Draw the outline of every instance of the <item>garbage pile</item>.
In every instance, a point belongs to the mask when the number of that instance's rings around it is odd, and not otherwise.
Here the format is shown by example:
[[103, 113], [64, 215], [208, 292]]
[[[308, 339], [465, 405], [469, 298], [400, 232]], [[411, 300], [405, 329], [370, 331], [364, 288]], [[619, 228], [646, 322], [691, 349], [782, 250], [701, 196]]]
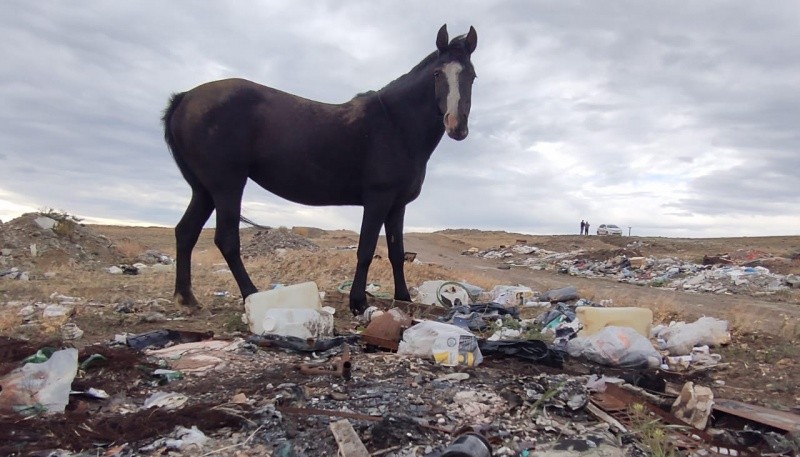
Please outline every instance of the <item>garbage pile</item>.
[[195, 455], [491, 456], [644, 455], [790, 455], [800, 449], [791, 434], [800, 432], [800, 416], [715, 397], [702, 376], [722, 361], [711, 350], [730, 341], [727, 322], [707, 317], [694, 322], [652, 326], [652, 311], [638, 308], [621, 308], [580, 298], [574, 286], [541, 292], [522, 285], [499, 285], [488, 291], [460, 281], [432, 281], [416, 287], [417, 303], [378, 299], [350, 326], [333, 327], [336, 308], [326, 307], [315, 282], [284, 286], [248, 296], [243, 317], [251, 333], [216, 337], [214, 333], [169, 329], [118, 335], [108, 342], [78, 350], [67, 347], [36, 348], [0, 336], [0, 453], [72, 456]]
[[137, 262], [132, 264], [122, 263], [110, 266], [106, 270], [108, 273], [116, 275], [137, 275], [142, 273], [163, 272], [170, 272], [174, 271], [175, 265], [175, 260], [167, 254], [156, 250], [148, 249], [137, 256]]
[[47, 213], [26, 213], [19, 217], [0, 225], [0, 278], [23, 280], [33, 279], [31, 271], [37, 266], [44, 269], [63, 264], [78, 265], [82, 268], [91, 269], [120, 261], [122, 256], [107, 237], [97, 234], [72, 216], [55, 212]]
[[280, 227], [267, 230], [258, 230], [247, 243], [242, 245], [241, 252], [242, 257], [246, 259], [274, 253], [281, 250], [304, 250], [315, 251], [319, 250], [319, 246], [302, 236], [285, 227]]
[[487, 259], [501, 259], [506, 266], [556, 271], [573, 276], [592, 278], [598, 277], [611, 278], [621, 282], [639, 285], [718, 294], [733, 294], [766, 295], [793, 288], [800, 288], [800, 276], [791, 274], [785, 275], [771, 272], [764, 264], [780, 264], [780, 260], [763, 252], [751, 250], [713, 256], [706, 256], [703, 264], [698, 264], [671, 257], [658, 258], [653, 256], [645, 257], [636, 255], [635, 244], [600, 260], [592, 260], [584, 249], [563, 253], [554, 252], [527, 245], [515, 245], [509, 247], [488, 249], [480, 252], [476, 249], [465, 251], [463, 255], [473, 255]]

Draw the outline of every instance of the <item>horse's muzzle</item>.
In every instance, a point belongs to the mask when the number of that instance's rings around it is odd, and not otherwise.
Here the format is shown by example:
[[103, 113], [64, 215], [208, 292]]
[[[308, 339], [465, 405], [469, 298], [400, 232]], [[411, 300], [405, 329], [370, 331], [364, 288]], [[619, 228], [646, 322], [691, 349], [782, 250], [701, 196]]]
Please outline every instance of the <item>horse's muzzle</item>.
[[455, 140], [460, 141], [464, 139], [468, 136], [468, 129], [465, 125], [463, 128], [458, 128], [451, 130], [446, 130], [449, 137]]
[[[448, 136], [455, 140], [460, 141], [466, 138], [468, 134], [468, 129], [466, 117], [462, 116], [458, 116], [448, 113], [444, 117], [444, 122], [445, 130]], [[459, 117], [463, 117], [460, 121]]]

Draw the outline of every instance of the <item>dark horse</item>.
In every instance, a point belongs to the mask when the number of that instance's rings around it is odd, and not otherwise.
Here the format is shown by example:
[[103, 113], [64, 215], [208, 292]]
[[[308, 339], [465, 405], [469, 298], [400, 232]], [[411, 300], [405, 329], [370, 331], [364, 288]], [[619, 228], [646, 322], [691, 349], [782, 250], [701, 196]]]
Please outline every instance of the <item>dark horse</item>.
[[275, 195], [306, 205], [359, 205], [364, 208], [357, 254], [357, 266], [350, 293], [350, 309], [355, 315], [366, 309], [366, 279], [382, 225], [385, 229], [390, 262], [393, 268], [395, 299], [410, 301], [403, 270], [404, 257], [403, 232], [405, 206], [420, 194], [428, 160], [445, 132], [454, 140], [463, 140], [468, 134], [467, 120], [471, 105], [471, 89], [476, 74], [469, 58], [477, 46], [477, 34], [472, 26], [467, 34], [449, 41], [446, 26], [441, 26], [436, 39], [437, 49], [407, 73], [378, 91], [361, 94], [344, 104], [329, 104], [312, 101], [242, 79], [229, 79], [203, 84], [187, 92], [174, 94], [164, 114], [165, 138], [180, 171], [192, 189], [192, 197], [184, 215], [175, 228], [177, 254], [175, 301], [191, 307], [200, 306], [191, 288], [191, 254], [204, 224], [216, 208], [215, 241], [235, 278], [243, 298], [257, 292], [241, 261], [239, 227], [242, 195], [248, 177]]

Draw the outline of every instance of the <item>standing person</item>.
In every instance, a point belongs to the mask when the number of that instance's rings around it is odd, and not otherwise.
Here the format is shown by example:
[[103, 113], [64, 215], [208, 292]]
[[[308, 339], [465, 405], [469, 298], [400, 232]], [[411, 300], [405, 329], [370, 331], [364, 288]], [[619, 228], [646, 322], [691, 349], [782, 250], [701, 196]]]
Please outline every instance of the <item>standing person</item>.
[[581, 220], [580, 225], [580, 234], [583, 235], [585, 230], [585, 224], [584, 220]]
[[586, 221], [585, 224], [585, 234], [588, 235], [589, 235], [589, 228], [590, 226], [588, 221]]

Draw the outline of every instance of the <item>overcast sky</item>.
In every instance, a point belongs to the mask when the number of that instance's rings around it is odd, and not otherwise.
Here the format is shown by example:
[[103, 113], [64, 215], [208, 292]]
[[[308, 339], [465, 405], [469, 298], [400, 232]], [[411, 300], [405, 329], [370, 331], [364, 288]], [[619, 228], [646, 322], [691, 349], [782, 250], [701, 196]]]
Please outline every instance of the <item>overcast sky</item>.
[[[495, 229], [535, 234], [577, 234], [580, 219], [589, 219], [593, 231], [600, 223], [615, 223], [634, 235], [706, 237], [800, 234], [800, 45], [800, 1], [701, 1], [423, 1], [107, 2], [5, 1], [0, 22], [0, 217], [4, 222], [27, 211], [53, 207], [93, 222], [171, 226], [180, 219], [191, 194], [164, 144], [160, 117], [170, 95], [214, 79], [241, 77], [329, 104], [346, 102], [359, 92], [378, 89], [407, 71], [435, 49], [436, 30], [446, 22], [452, 38], [474, 26], [480, 39], [472, 58], [478, 77], [474, 86], [469, 138], [459, 143], [445, 137], [430, 161], [421, 196], [406, 210], [406, 232], [455, 228]], [[361, 209], [352, 207], [313, 208], [290, 204], [249, 182], [245, 196], [244, 215], [265, 225], [359, 229]]]

